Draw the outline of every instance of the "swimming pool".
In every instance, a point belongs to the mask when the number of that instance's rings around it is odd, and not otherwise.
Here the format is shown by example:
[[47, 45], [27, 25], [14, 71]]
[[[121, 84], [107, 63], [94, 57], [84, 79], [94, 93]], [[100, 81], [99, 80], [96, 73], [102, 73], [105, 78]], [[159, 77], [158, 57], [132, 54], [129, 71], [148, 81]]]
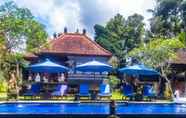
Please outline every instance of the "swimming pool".
[[170, 104], [156, 103], [152, 104], [148, 103], [143, 104], [139, 103], [129, 103], [131, 104], [126, 105], [128, 104], [118, 104], [117, 107], [117, 113], [120, 114], [186, 114], [186, 104], [180, 104], [168, 103]]
[[[72, 117], [76, 117], [87, 118], [91, 117], [98, 118], [107, 117], [109, 114], [109, 103], [3, 103], [1, 104], [0, 105], [0, 117], [8, 117], [6, 118], [13, 117], [18, 117], [22, 118], [26, 116], [27, 117], [38, 117], [40, 118], [47, 117], [47, 118], [51, 116], [54, 117], [60, 117], [64, 116], [69, 118]], [[182, 104], [172, 104], [174, 103], [168, 104], [163, 104], [143, 103], [127, 103], [129, 104], [123, 103], [117, 103], [116, 112], [118, 116], [127, 118], [128, 117], [156, 117], [154, 116], [162, 117], [166, 116], [171, 117], [180, 117], [185, 118], [186, 116], [186, 105]]]
[[104, 103], [84, 103], [31, 103], [19, 103], [15, 104], [9, 103], [7, 104], [0, 104], [0, 114], [9, 114], [7, 113], [14, 114], [109, 114], [109, 105]]

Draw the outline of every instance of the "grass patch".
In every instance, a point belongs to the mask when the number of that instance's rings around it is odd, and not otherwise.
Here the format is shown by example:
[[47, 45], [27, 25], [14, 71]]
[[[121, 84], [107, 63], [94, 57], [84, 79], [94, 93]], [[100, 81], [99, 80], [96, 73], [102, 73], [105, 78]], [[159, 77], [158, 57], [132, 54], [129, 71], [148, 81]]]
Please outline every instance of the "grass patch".
[[112, 92], [112, 94], [111, 99], [114, 100], [122, 100], [123, 95], [122, 94], [119, 90], [116, 90]]
[[[123, 96], [123, 94], [118, 90], [116, 90], [112, 92], [111, 100], [117, 100], [115, 101], [119, 100], [117, 101], [122, 100]], [[70, 101], [74, 101], [74, 97], [76, 96], [73, 95], [67, 95], [69, 96], [57, 97], [52, 97], [48, 100], [59, 100]], [[32, 96], [19, 96], [18, 98], [21, 100], [32, 100], [31, 97]], [[89, 100], [91, 99], [87, 99], [87, 96], [86, 99], [83, 98], [85, 97], [81, 97], [81, 101], [82, 100], [86, 100], [84, 101]], [[35, 100], [42, 100], [43, 99], [44, 101], [44, 98], [40, 97], [42, 98], [38, 98]], [[100, 100], [108, 100], [108, 98], [103, 98]]]
[[0, 95], [0, 100], [6, 100], [7, 98], [8, 97], [6, 92], [1, 92]]

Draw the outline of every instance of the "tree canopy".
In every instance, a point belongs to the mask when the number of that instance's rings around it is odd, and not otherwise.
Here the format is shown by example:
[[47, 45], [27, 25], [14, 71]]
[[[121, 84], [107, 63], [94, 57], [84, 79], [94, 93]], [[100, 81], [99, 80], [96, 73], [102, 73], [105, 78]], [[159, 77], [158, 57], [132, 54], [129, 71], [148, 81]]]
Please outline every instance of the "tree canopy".
[[142, 36], [144, 35], [144, 29], [143, 16], [139, 15], [140, 14], [135, 14], [131, 16], [129, 16], [126, 20], [122, 15], [118, 14], [113, 18], [111, 18], [109, 22], [107, 22], [106, 26], [97, 25], [96, 24], [94, 28], [95, 30], [95, 41], [99, 44], [105, 48], [110, 51], [118, 58], [121, 65], [124, 65], [126, 61], [126, 56], [127, 52], [140, 44], [142, 40]]
[[[44, 25], [36, 21], [30, 11], [26, 8], [19, 8], [14, 2], [10, 1], [9, 2], [5, 2], [4, 4], [0, 6], [0, 29], [1, 39], [3, 42], [7, 50], [7, 51], [24, 50], [24, 48], [28, 51], [40, 46], [41, 44], [45, 43], [47, 38], [47, 34], [45, 30], [44, 29]], [[25, 46], [23, 45], [24, 43], [25, 45]]]
[[[176, 58], [176, 52], [175, 50], [180, 48], [184, 48], [184, 44], [177, 38], [168, 39], [158, 38], [156, 39], [152, 39], [152, 41], [151, 41], [145, 45], [141, 45], [140, 47], [136, 48], [129, 52], [129, 56], [130, 56], [137, 59], [138, 60], [142, 63], [146, 65], [148, 65], [152, 67], [156, 68], [160, 66], [164, 66], [165, 63], [171, 60], [172, 59]], [[162, 63], [163, 65], [161, 65]]]
[[185, 30], [186, 26], [185, 20], [186, 18], [186, 1], [184, 0], [157, 0], [156, 3], [156, 5], [154, 9], [148, 11], [152, 12], [153, 16], [150, 21], [151, 28], [150, 26], [150, 28], [152, 33], [154, 37], [160, 37], [169, 38], [177, 36], [183, 30]]
[[22, 51], [32, 51], [36, 48], [37, 48], [46, 42], [48, 36], [44, 28], [46, 28], [42, 24], [35, 20], [35, 19], [31, 12], [26, 8], [21, 8], [16, 5], [14, 1], [8, 1], [1, 5], [0, 6], [0, 71], [3, 71], [4, 76], [8, 79], [9, 77], [10, 72], [14, 71], [14, 72], [18, 71], [18, 67], [23, 66], [24, 62], [25, 62], [23, 58]]
[[129, 52], [129, 55], [134, 58], [136, 59], [143, 64], [144, 64], [157, 69], [158, 67], [162, 77], [165, 78], [168, 83], [169, 83], [168, 86], [171, 91], [172, 94], [171, 94], [173, 98], [173, 93], [172, 88], [170, 82], [168, 78], [168, 76], [171, 72], [170, 65], [171, 65], [170, 61], [174, 61], [175, 58], [176, 60], [176, 49], [183, 48], [185, 47], [182, 41], [181, 41], [177, 38], [165, 39], [161, 38], [157, 38], [152, 40], [148, 43], [145, 45], [141, 45], [140, 47], [136, 48]]

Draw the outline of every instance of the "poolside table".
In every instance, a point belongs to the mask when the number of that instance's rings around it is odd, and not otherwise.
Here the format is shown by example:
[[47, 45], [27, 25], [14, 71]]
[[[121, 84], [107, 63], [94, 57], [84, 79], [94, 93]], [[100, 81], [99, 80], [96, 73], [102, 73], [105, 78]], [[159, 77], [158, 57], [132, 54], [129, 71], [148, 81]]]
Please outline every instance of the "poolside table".
[[79, 101], [80, 100], [80, 96], [77, 94], [75, 94], [74, 101]]
[[97, 95], [99, 91], [98, 89], [91, 89], [89, 90], [90, 94], [91, 100], [96, 100], [97, 99]]
[[50, 99], [51, 97], [51, 92], [47, 91], [43, 92], [42, 91], [41, 98], [45, 100], [46, 99]]
[[142, 101], [143, 99], [143, 95], [139, 93], [136, 93], [134, 99], [135, 97], [135, 101]]
[[97, 92], [96, 91], [92, 91], [91, 94], [91, 100], [96, 100], [97, 98]]

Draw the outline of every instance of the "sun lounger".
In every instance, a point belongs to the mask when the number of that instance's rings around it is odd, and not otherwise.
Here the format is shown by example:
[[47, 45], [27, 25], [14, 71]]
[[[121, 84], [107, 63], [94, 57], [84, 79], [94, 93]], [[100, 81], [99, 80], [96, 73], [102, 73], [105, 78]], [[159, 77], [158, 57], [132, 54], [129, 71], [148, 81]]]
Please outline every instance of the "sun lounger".
[[79, 96], [81, 100], [81, 97], [87, 97], [89, 99], [90, 96], [89, 91], [89, 85], [87, 84], [81, 84], [79, 90]]
[[67, 89], [67, 85], [57, 85], [56, 89], [53, 93], [52, 91], [52, 97], [63, 97], [66, 93]]
[[110, 91], [110, 87], [109, 84], [102, 84], [101, 83], [100, 88], [98, 95], [100, 99], [104, 97], [109, 98], [110, 100], [111, 95]]
[[126, 100], [126, 97], [130, 99], [131, 101], [135, 96], [134, 90], [132, 85], [128, 84], [127, 84], [123, 86], [123, 95], [125, 96], [122, 98]]
[[149, 85], [144, 85], [143, 90], [143, 96], [149, 98], [149, 100], [150, 100], [155, 97], [155, 94], [153, 90], [153, 86]]
[[33, 84], [32, 85], [30, 90], [29, 90], [24, 94], [23, 95], [25, 99], [26, 96], [30, 96], [32, 100], [33, 99], [37, 99], [35, 98], [38, 97], [40, 94], [41, 84], [39, 83], [35, 83]]

